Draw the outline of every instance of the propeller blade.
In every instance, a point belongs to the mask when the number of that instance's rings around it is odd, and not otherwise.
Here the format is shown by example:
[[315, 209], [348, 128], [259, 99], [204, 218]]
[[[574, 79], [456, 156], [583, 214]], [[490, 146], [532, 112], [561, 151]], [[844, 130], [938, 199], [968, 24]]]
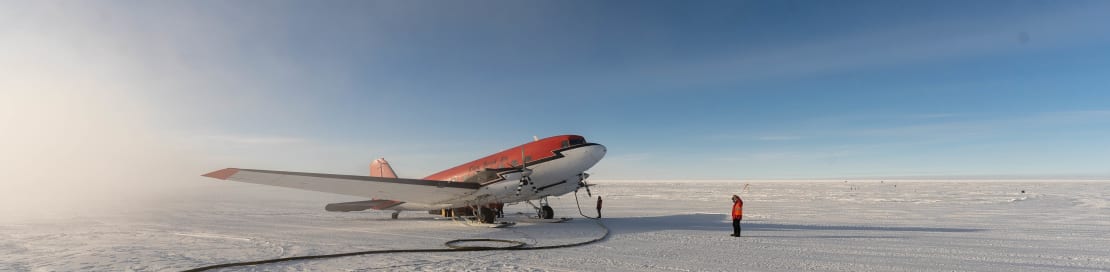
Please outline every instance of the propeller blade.
[[525, 155], [525, 151], [523, 145], [521, 148], [521, 162], [520, 169], [521, 175], [520, 180], [517, 187], [516, 194], [518, 196], [525, 185], [529, 183], [528, 175], [530, 175], [532, 171], [527, 171], [526, 165], [526, 161], [524, 159]]
[[579, 184], [579, 188], [585, 187], [587, 192], [588, 196], [592, 197], [592, 193], [590, 190], [589, 186], [590, 186], [586, 181], [586, 180], [589, 176], [589, 174], [587, 173], [580, 173], [579, 175], [580, 179]]

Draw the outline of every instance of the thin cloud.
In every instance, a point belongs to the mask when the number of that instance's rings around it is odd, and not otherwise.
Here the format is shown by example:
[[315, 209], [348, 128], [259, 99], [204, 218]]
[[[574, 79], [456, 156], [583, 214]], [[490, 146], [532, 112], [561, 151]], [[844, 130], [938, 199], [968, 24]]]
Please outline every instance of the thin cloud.
[[274, 136], [253, 136], [231, 135], [211, 135], [204, 138], [214, 141], [245, 145], [277, 145], [294, 144], [307, 142], [305, 139], [292, 137]]
[[1110, 110], [1082, 110], [1078, 111], [1066, 111], [1046, 112], [1035, 115], [1024, 119], [1020, 121], [1044, 124], [1060, 124], [1077, 123], [1100, 122], [1105, 122], [1110, 121]]
[[614, 156], [610, 156], [608, 159], [613, 161], [632, 162], [641, 161], [654, 160], [657, 156], [651, 153], [633, 153], [631, 154], [623, 154]]
[[791, 136], [779, 135], [777, 136], [764, 136], [758, 137], [755, 139], [762, 141], [786, 141], [799, 140], [802, 138], [798, 136]]
[[914, 119], [938, 119], [947, 118], [958, 117], [959, 115], [951, 113], [928, 113], [924, 114], [912, 114], [907, 116], [907, 118]]

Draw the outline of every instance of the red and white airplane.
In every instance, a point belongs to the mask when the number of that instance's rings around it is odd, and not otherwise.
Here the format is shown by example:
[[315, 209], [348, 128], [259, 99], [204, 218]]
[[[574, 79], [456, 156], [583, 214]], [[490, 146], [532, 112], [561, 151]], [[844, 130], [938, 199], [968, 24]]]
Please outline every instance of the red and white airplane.
[[[507, 203], [525, 202], [536, 208], [540, 218], [551, 219], [554, 215], [553, 209], [547, 204], [547, 197], [564, 195], [584, 187], [589, 190], [585, 180], [589, 175], [584, 172], [601, 160], [607, 152], [603, 145], [587, 142], [584, 137], [576, 135], [563, 135], [539, 139], [418, 179], [398, 178], [388, 162], [380, 158], [371, 163], [369, 176], [343, 175], [231, 168], [215, 171], [202, 176], [220, 179], [371, 198], [373, 200], [328, 204], [325, 208], [329, 211], [394, 210], [392, 216], [395, 220], [401, 211], [416, 210], [449, 216], [473, 214], [483, 223], [493, 223], [496, 213]], [[539, 200], [541, 206], [534, 205], [530, 200]]]

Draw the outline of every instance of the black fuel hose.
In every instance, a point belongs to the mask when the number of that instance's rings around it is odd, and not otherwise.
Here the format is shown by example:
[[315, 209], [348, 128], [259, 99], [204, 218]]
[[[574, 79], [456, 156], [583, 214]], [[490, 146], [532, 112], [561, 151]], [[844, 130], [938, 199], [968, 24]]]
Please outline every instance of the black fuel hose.
[[[333, 258], [361, 255], [395, 253], [419, 253], [452, 252], [488, 251], [501, 250], [538, 250], [563, 248], [580, 246], [589, 244], [604, 240], [610, 235], [610, 229], [598, 220], [593, 221], [605, 231], [603, 235], [597, 238], [587, 241], [575, 243], [557, 245], [533, 247], [524, 247], [528, 244], [518, 241], [495, 239], [458, 239], [449, 241], [444, 244], [449, 248], [423, 249], [408, 249], [374, 250], [332, 254], [299, 256], [242, 262], [228, 263], [212, 265], [186, 270], [183, 272], [188, 272], [203, 271], [222, 268], [256, 265], [298, 260]], [[473, 246], [461, 246], [458, 244], [466, 242], [496, 242], [512, 244], [511, 246], [503, 247]], [[595, 218], [586, 217], [592, 219], [597, 219]]]

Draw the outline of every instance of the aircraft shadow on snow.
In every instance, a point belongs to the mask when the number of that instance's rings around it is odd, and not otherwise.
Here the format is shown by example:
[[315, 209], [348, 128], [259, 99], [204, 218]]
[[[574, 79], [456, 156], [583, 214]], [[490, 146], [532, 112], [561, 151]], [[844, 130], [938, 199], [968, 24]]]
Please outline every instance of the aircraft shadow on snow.
[[[808, 238], [902, 238], [896, 232], [921, 232], [954, 233], [977, 232], [985, 231], [986, 229], [958, 228], [918, 227], [884, 226], [852, 225], [814, 225], [769, 223], [753, 220], [742, 222], [742, 227], [745, 232], [754, 237], [785, 237]], [[614, 234], [649, 232], [671, 230], [697, 230], [727, 233], [731, 232], [731, 222], [723, 214], [681, 214], [652, 217], [628, 217], [608, 218], [602, 219], [611, 229]], [[770, 236], [757, 234], [749, 231], [800, 231], [802, 230], [835, 231], [851, 231], [851, 233], [844, 235], [793, 236], [788, 235], [780, 236]], [[875, 235], [858, 235], [861, 231], [874, 234]]]

